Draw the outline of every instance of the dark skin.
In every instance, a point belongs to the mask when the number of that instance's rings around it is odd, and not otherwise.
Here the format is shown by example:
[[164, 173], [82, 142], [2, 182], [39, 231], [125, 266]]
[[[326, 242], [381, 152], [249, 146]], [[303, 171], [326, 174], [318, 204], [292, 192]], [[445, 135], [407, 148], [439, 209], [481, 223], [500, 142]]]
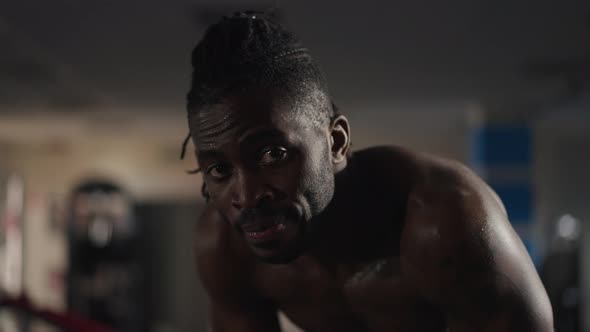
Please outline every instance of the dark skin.
[[316, 103], [287, 101], [274, 91], [254, 89], [248, 92], [229, 96], [220, 104], [206, 108], [189, 120], [210, 199], [198, 222], [195, 243], [199, 275], [210, 299], [210, 323], [213, 332], [281, 331], [276, 312], [281, 311], [305, 331], [553, 331], [551, 308], [545, 291], [522, 243], [510, 225], [502, 202], [488, 186], [468, 169], [459, 163], [394, 147], [377, 147], [350, 153], [350, 128], [345, 116], [337, 116], [327, 124], [319, 124], [295, 111], [303, 107], [320, 107]]

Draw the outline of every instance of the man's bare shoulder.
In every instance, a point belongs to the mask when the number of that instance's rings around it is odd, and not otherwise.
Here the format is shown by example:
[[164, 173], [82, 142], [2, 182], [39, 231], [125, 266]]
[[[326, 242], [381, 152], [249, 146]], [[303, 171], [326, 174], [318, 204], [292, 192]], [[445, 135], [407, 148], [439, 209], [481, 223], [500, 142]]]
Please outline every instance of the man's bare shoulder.
[[386, 183], [393, 182], [406, 184], [408, 191], [415, 195], [425, 194], [433, 190], [455, 190], [460, 187], [478, 191], [487, 198], [491, 198], [495, 203], [501, 203], [494, 192], [475, 173], [462, 163], [455, 160], [412, 150], [404, 147], [389, 145], [391, 146], [378, 146], [356, 151], [354, 155], [354, 162], [361, 165], [364, 170]]
[[430, 154], [415, 151], [399, 146], [378, 146], [361, 150], [354, 153], [355, 162], [362, 164], [364, 169], [370, 169], [370, 173], [386, 182], [390, 179], [394, 182], [399, 183], [404, 182], [408, 187], [408, 191], [415, 200], [418, 196], [442, 194], [447, 197], [449, 193], [455, 193], [454, 198], [460, 200], [464, 198], [460, 194], [467, 191], [478, 194], [481, 199], [493, 203], [487, 208], [504, 210], [502, 203], [496, 194], [484, 181], [465, 165], [459, 161]]
[[363, 149], [354, 152], [353, 156], [355, 161], [365, 166], [369, 165], [377, 171], [383, 171], [391, 174], [391, 170], [405, 171], [412, 172], [420, 161], [422, 154], [400, 146], [389, 145], [387, 146], [376, 146]]
[[245, 247], [243, 241], [235, 232], [227, 221], [223, 219], [220, 213], [207, 205], [197, 222], [194, 239], [194, 249], [198, 272], [203, 285], [212, 296], [230, 296], [234, 291], [238, 292], [250, 282], [250, 272], [254, 263], [253, 257]]
[[407, 201], [406, 214], [400, 246], [401, 252], [402, 269], [427, 298], [438, 304], [447, 313], [449, 324], [459, 330], [474, 330], [474, 327], [489, 326], [487, 330], [502, 331], [520, 330], [549, 331], [551, 324], [551, 309], [545, 292], [523, 243], [512, 228], [502, 202], [490, 187], [472, 171], [460, 162], [428, 155], [415, 155], [416, 174]]
[[426, 154], [415, 154], [414, 162], [417, 169], [412, 186], [407, 197], [405, 223], [402, 241], [406, 243], [412, 243], [407, 251], [417, 250], [420, 243], [424, 245], [423, 249], [434, 250], [442, 254], [447, 250], [455, 250], [455, 244], [473, 245], [490, 251], [497, 241], [501, 240], [507, 236], [500, 237], [490, 236], [495, 233], [511, 233], [509, 237], [511, 242], [519, 241], [513, 234], [504, 205], [499, 197], [482, 179], [466, 166], [460, 162], [454, 160]]

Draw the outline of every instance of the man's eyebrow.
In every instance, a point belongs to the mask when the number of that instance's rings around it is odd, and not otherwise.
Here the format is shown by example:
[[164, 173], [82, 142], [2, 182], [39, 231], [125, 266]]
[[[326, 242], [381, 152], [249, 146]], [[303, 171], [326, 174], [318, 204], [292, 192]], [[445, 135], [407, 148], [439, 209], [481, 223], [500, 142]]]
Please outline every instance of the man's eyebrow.
[[205, 160], [216, 159], [220, 159], [223, 155], [221, 151], [212, 149], [210, 150], [199, 150], [197, 153], [197, 159], [201, 161]]
[[270, 139], [278, 139], [287, 137], [283, 132], [277, 129], [273, 128], [263, 128], [247, 132], [238, 139], [238, 144], [241, 145], [251, 144], [261, 140]]

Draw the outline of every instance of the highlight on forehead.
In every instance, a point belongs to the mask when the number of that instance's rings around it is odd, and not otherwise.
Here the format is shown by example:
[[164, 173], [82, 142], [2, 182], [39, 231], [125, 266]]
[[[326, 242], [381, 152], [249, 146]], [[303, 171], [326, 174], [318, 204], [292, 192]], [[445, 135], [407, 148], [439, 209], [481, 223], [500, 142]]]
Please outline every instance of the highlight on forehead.
[[205, 136], [213, 134], [220, 131], [225, 131], [236, 125], [239, 121], [237, 112], [215, 110], [214, 109], [207, 111], [202, 111], [192, 118], [191, 125], [194, 134], [201, 136], [205, 135]]

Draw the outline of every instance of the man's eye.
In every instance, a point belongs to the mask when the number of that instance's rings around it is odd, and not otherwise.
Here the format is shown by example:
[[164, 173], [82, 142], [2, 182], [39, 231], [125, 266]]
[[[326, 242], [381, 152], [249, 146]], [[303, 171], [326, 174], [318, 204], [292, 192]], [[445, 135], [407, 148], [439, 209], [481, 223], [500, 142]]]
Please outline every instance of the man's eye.
[[259, 163], [262, 164], [267, 165], [277, 163], [282, 161], [286, 159], [287, 155], [287, 151], [285, 148], [279, 147], [274, 147], [276, 148], [264, 149], [259, 159]]
[[209, 166], [207, 169], [207, 174], [211, 176], [216, 179], [222, 179], [230, 175], [231, 171], [229, 167], [229, 166], [221, 164], [216, 164]]

